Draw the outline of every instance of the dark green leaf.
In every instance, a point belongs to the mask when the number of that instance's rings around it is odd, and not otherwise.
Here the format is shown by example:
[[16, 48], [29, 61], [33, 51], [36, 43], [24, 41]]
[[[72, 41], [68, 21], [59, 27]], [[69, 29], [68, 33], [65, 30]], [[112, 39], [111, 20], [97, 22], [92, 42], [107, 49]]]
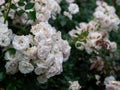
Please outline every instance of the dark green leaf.
[[13, 4], [11, 4], [10, 8], [13, 9], [17, 9], [17, 7]]
[[5, 73], [4, 72], [0, 72], [0, 81], [2, 81], [5, 77]]
[[11, 53], [9, 54], [15, 54], [16, 52], [17, 51], [13, 48], [10, 48], [7, 50]]
[[89, 87], [88, 90], [93, 90], [93, 88], [91, 87]]
[[22, 1], [19, 1], [18, 4], [20, 6], [24, 6], [26, 4]]
[[16, 13], [21, 16], [25, 11], [24, 10], [20, 10]]
[[34, 20], [35, 22], [36, 17], [36, 13], [37, 12], [33, 11], [28, 13], [28, 17], [30, 20]]
[[34, 3], [27, 3], [26, 7], [25, 5], [25, 10], [32, 9], [34, 7]]
[[6, 90], [17, 90], [17, 88], [13, 85], [11, 83], [7, 86]]

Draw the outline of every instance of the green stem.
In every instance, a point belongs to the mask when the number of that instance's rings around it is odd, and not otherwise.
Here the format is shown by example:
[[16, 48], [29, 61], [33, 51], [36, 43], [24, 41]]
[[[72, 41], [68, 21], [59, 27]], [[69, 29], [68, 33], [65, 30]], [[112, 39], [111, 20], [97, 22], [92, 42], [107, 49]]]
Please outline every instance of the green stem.
[[10, 7], [12, 2], [11, 1], [13, 0], [9, 0], [10, 4], [8, 9], [4, 17], [5, 17], [4, 21], [4, 25], [5, 24], [8, 18], [9, 10], [10, 12]]

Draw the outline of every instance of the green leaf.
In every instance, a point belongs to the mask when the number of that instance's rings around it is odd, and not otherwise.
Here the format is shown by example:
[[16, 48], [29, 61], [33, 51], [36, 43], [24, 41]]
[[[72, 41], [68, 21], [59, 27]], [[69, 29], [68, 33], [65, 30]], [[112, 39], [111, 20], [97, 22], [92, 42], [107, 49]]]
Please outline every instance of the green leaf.
[[18, 4], [20, 6], [24, 6], [26, 4], [22, 1], [19, 1]]
[[34, 20], [35, 22], [36, 16], [36, 11], [31, 11], [33, 12], [30, 12], [27, 14], [29, 19], [32, 20]]
[[13, 9], [17, 9], [17, 7], [13, 4], [11, 4], [10, 8]]
[[60, 24], [62, 25], [60, 26], [64, 26], [68, 23], [64, 20], [61, 20]]
[[89, 87], [88, 90], [93, 90], [93, 88], [91, 87]]
[[85, 42], [87, 41], [83, 39], [86, 38], [88, 36], [89, 32], [87, 31], [85, 31], [79, 35], [78, 36], [78, 40], [84, 42]]
[[11, 53], [9, 54], [15, 54], [16, 52], [17, 51], [13, 48], [10, 48], [7, 50]]
[[17, 11], [17, 14], [21, 16], [25, 11], [21, 9], [22, 10]]
[[4, 80], [5, 77], [5, 73], [4, 72], [0, 72], [0, 81]]
[[15, 86], [10, 83], [7, 87], [6, 90], [17, 90], [16, 86]]
[[25, 10], [32, 9], [34, 7], [34, 3], [27, 3], [26, 7], [25, 5]]

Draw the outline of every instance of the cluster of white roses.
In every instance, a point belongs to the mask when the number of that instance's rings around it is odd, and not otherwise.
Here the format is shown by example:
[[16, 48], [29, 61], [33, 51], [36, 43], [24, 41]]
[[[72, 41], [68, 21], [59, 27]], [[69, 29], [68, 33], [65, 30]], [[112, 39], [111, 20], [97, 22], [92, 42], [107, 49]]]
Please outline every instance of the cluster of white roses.
[[[18, 9], [10, 9], [9, 13], [9, 17], [16, 23], [27, 24], [39, 23], [37, 22], [47, 21], [51, 18], [56, 19], [56, 15], [60, 13], [61, 11], [61, 7], [59, 6], [60, 0], [31, 0], [28, 2], [33, 3], [34, 3], [34, 7], [30, 9], [25, 9], [25, 7], [28, 3], [26, 1], [22, 2], [25, 4], [20, 6], [19, 5], [19, 1], [21, 0], [12, 0], [11, 3], [15, 5], [17, 8]], [[36, 20], [34, 21], [29, 19], [27, 13], [32, 12], [35, 11], [36, 15]], [[2, 8], [4, 11], [7, 7], [8, 9], [9, 4], [9, 3], [3, 6], [2, 7]], [[20, 16], [16, 14], [18, 12], [20, 11], [24, 13]]]
[[51, 17], [55, 19], [56, 14], [58, 13], [59, 14], [61, 10], [61, 9], [58, 2], [55, 0], [30, 0], [35, 3], [36, 16], [38, 21], [48, 21]]
[[70, 54], [70, 51], [71, 47], [69, 46], [67, 41], [62, 39], [61, 36], [61, 32], [57, 32], [54, 27], [52, 27], [46, 22], [40, 22], [40, 23], [33, 26], [32, 25], [31, 32], [33, 34], [29, 35], [25, 35], [27, 36], [22, 35], [22, 36], [15, 35], [12, 41], [12, 47], [17, 50], [16, 51], [15, 54], [11, 54], [8, 50], [5, 54], [5, 59], [8, 60], [8, 61], [5, 66], [6, 68], [6, 72], [9, 74], [14, 74], [18, 72], [19, 71], [24, 74], [31, 73], [33, 70], [37, 76], [38, 75], [39, 75], [38, 79], [40, 83], [42, 83], [46, 82], [47, 79], [53, 76], [60, 74], [62, 71], [62, 63], [67, 60]]
[[12, 36], [12, 30], [10, 29], [8, 29], [8, 23], [4, 24], [4, 18], [2, 13], [0, 11], [0, 45], [1, 47], [5, 47], [9, 46], [12, 39], [13, 34]]
[[74, 4], [74, 0], [66, 0], [66, 1], [68, 4], [68, 11], [64, 11], [64, 16], [67, 16], [71, 21], [72, 19], [72, 15], [77, 14], [79, 11], [79, 7], [75, 2]]
[[[16, 23], [27, 24], [31, 24], [32, 26], [31, 30], [31, 34], [27, 35], [17, 35], [12, 33], [12, 30], [8, 29], [8, 23], [6, 20], [6, 24], [4, 24], [5, 22], [2, 12], [0, 12], [0, 46], [5, 47], [4, 51], [6, 50], [5, 54], [5, 58], [7, 61], [5, 66], [7, 75], [8, 74], [10, 74], [12, 75], [18, 72], [18, 71], [23, 74], [27, 74], [33, 72], [33, 70], [35, 74], [38, 75], [38, 78], [37, 78], [40, 83], [42, 83], [46, 82], [48, 78], [52, 77], [59, 74], [63, 71], [62, 66], [63, 62], [67, 60], [70, 54], [70, 50], [71, 48], [66, 40], [63, 40], [61, 37], [61, 32], [58, 31], [48, 23], [48, 21], [52, 16], [55, 20], [55, 15], [61, 11], [59, 4], [61, 0], [30, 0], [30, 2], [35, 4], [33, 8], [28, 10], [26, 10], [25, 9], [25, 6], [28, 3], [26, 2], [23, 3], [26, 4], [21, 6], [17, 5], [20, 0], [12, 0], [11, 3], [16, 5], [17, 7], [17, 9], [10, 9], [9, 13], [8, 11], [8, 16]], [[30, 12], [34, 10], [36, 11], [36, 21], [30, 20], [27, 15], [28, 14], [24, 13], [23, 12], [22, 16], [18, 16], [16, 15], [16, 11], [19, 11], [20, 9], [24, 10], [26, 12]], [[9, 2], [8, 4], [1, 6], [1, 10], [2, 11], [7, 12], [5, 11], [4, 11], [7, 6], [9, 6]], [[11, 53], [10, 49], [14, 50], [14, 53]], [[1, 5], [3, 4], [2, 2]]]
[[[92, 53], [93, 52], [98, 53], [99, 50], [103, 48], [106, 48], [104, 49], [111, 51], [109, 52], [114, 52], [116, 50], [117, 46], [115, 42], [111, 42], [109, 39], [109, 32], [112, 31], [116, 31], [118, 28], [119, 23], [120, 25], [120, 20], [116, 14], [115, 15], [115, 11], [114, 7], [106, 5], [108, 4], [102, 1], [97, 1], [97, 4], [98, 6], [95, 11], [93, 15], [94, 17], [95, 18], [88, 23], [84, 23], [84, 22], [79, 24], [79, 27], [75, 27], [77, 28], [69, 32], [69, 33], [72, 38], [76, 38], [80, 39], [76, 42], [76, 47], [81, 50], [84, 50], [85, 49], [88, 54]], [[85, 34], [86, 32], [87, 34], [81, 38], [80, 36]]]

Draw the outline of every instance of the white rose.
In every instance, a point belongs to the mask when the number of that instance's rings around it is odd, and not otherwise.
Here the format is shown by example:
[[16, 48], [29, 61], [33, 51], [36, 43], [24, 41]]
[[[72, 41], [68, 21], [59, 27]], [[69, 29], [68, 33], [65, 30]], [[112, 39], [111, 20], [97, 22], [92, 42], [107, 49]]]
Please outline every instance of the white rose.
[[54, 65], [50, 67], [48, 71], [46, 73], [46, 77], [49, 78], [59, 74], [63, 71], [62, 66], [62, 65], [59, 60], [55, 60], [54, 63]]
[[77, 4], [73, 3], [71, 3], [68, 8], [68, 9], [71, 14], [75, 14], [79, 12], [79, 8]]
[[38, 82], [43, 84], [43, 83], [47, 82], [47, 77], [45, 75], [41, 75], [37, 77]]
[[80, 90], [81, 86], [79, 85], [78, 81], [72, 81], [74, 82], [70, 81], [69, 80], [70, 86], [68, 90]]
[[65, 11], [63, 12], [64, 16], [68, 17], [71, 21], [72, 19], [72, 15], [68, 12]]
[[40, 75], [46, 72], [47, 68], [48, 67], [43, 64], [37, 64], [37, 66], [34, 71], [35, 71], [36, 76], [37, 75]]
[[111, 49], [109, 50], [114, 52], [115, 50], [116, 52], [117, 46], [118, 45], [114, 42], [111, 42], [110, 45]]
[[9, 31], [7, 30], [9, 30], [7, 25], [2, 23], [0, 23], [0, 33], [3, 34], [7, 32]]
[[104, 12], [100, 11], [96, 11], [93, 15], [94, 15], [94, 17], [99, 19], [105, 17], [105, 16]]
[[98, 40], [102, 39], [103, 36], [102, 33], [98, 32], [90, 32], [88, 36], [87, 37], [90, 41], [90, 39], [94, 39]]
[[21, 52], [19, 52], [17, 56], [19, 57], [18, 60], [19, 61], [24, 61], [29, 62], [30, 61], [30, 57], [26, 55]]
[[0, 46], [6, 47], [7, 46], [10, 44], [11, 40], [7, 35], [1, 34], [0, 35]]
[[39, 49], [35, 46], [31, 47], [30, 47], [24, 50], [23, 53], [29, 57], [35, 59], [37, 56], [37, 49]]
[[18, 52], [16, 50], [15, 54], [13, 54], [8, 51], [5, 53], [5, 59], [8, 60], [17, 60], [19, 56]]
[[19, 62], [19, 68], [20, 72], [24, 74], [31, 73], [34, 69], [33, 65], [30, 63], [26, 61], [23, 61]]
[[47, 46], [41, 46], [43, 47], [39, 48], [37, 53], [38, 57], [40, 60], [44, 60], [48, 55], [50, 52], [51, 48]]
[[16, 36], [18, 35], [14, 36], [13, 42], [12, 43], [14, 48], [18, 50], [23, 50], [29, 47], [29, 42], [30, 44], [29, 38], [26, 36], [21, 35], [23, 36]]
[[44, 14], [36, 13], [36, 17], [39, 22], [41, 21], [44, 22], [42, 21], [47, 21], [45, 15]]
[[115, 81], [115, 77], [113, 76], [110, 76], [106, 77], [104, 81], [104, 85], [107, 85], [111, 83], [111, 81]]
[[11, 74], [15, 74], [18, 70], [18, 62], [16, 60], [12, 60], [12, 61], [7, 62], [5, 66], [6, 70], [6, 73]]

